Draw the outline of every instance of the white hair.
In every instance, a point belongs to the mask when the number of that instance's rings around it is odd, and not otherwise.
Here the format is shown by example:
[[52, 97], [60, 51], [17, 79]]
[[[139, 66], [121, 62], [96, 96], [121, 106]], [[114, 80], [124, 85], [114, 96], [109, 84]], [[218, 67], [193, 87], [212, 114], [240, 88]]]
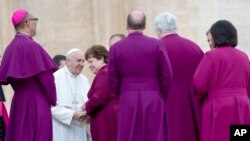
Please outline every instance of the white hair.
[[67, 59], [71, 57], [69, 56], [73, 55], [71, 54], [78, 51], [82, 51], [80, 50], [82, 49], [74, 48], [72, 49], [71, 49], [67, 52], [66, 57]]
[[163, 32], [177, 32], [177, 22], [176, 17], [172, 14], [168, 12], [164, 12], [162, 13], [155, 18], [154, 22], [154, 26], [156, 31], [160, 29]]

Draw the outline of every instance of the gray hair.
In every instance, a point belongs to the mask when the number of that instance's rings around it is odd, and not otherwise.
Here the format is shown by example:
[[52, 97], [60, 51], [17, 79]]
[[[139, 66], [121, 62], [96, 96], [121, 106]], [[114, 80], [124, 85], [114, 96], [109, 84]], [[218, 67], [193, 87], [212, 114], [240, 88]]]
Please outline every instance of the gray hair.
[[160, 30], [163, 32], [177, 32], [177, 22], [176, 17], [172, 14], [168, 12], [164, 12], [162, 13], [155, 18], [154, 23], [155, 30], [161, 29]]

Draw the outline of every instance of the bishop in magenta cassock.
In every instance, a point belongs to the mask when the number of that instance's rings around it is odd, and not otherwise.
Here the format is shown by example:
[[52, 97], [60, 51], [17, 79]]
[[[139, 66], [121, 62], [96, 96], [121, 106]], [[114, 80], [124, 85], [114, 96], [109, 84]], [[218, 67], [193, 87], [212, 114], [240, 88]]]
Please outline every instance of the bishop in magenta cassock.
[[6, 141], [52, 141], [52, 117], [50, 109], [52, 105], [56, 105], [56, 91], [54, 81], [53, 72], [57, 69], [56, 65], [43, 48], [35, 41], [31, 38], [36, 35], [36, 29], [37, 19], [25, 9], [17, 9], [12, 16], [12, 21], [17, 33], [14, 38], [8, 46], [5, 51], [0, 69], [0, 84], [10, 84], [14, 90], [14, 94], [11, 105], [9, 121], [6, 136]]
[[173, 80], [170, 89], [169, 93], [165, 99], [167, 112], [168, 123], [169, 127], [168, 134], [170, 141], [199, 141], [201, 116], [200, 106], [199, 105], [197, 96], [195, 94], [193, 84], [193, 76], [196, 69], [203, 56], [203, 53], [199, 46], [193, 42], [177, 34], [177, 23], [176, 18], [173, 14], [166, 12], [159, 14], [155, 19], [155, 27], [159, 38], [164, 42], [166, 50], [167, 50], [172, 68], [173, 74]]
[[146, 19], [144, 14], [139, 11], [134, 11], [129, 14], [127, 24], [129, 35], [122, 40], [118, 42], [111, 47], [108, 66], [111, 90], [119, 95], [118, 126], [118, 141], [167, 141], [167, 125], [166, 112], [164, 100], [167, 95], [172, 79], [172, 72], [167, 53], [162, 42], [156, 39], [143, 35], [143, 31], [145, 27]]

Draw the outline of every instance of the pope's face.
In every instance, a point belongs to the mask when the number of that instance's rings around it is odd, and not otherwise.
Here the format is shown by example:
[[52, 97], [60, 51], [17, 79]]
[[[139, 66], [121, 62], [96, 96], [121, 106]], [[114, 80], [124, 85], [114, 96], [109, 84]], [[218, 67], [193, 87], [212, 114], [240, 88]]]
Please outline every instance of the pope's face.
[[82, 51], [75, 51], [77, 52], [73, 52], [68, 58], [67, 57], [66, 64], [70, 72], [75, 75], [79, 75], [82, 71], [84, 66], [84, 55]]

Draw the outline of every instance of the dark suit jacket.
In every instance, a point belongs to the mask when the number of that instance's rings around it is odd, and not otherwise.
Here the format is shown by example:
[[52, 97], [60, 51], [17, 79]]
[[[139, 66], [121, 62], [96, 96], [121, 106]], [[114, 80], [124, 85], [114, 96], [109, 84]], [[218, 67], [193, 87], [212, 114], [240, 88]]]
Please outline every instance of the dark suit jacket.
[[0, 88], [0, 101], [5, 101], [5, 98], [4, 93], [1, 85]]

